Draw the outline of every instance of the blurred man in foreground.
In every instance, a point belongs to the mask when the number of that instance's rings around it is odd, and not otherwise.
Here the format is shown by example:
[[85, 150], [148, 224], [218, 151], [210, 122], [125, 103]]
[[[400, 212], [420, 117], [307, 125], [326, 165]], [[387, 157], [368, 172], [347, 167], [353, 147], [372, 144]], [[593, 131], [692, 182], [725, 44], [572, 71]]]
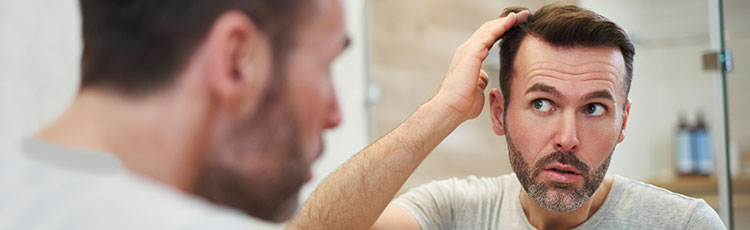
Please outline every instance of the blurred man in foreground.
[[330, 74], [331, 63], [348, 45], [341, 0], [129, 0], [81, 0], [83, 43], [80, 90], [69, 108], [56, 120], [19, 146], [2, 146], [0, 154], [0, 229], [247, 229], [249, 219], [238, 211], [262, 220], [280, 222], [289, 219], [297, 209], [299, 187], [311, 179], [310, 166], [321, 154], [323, 132], [337, 126], [341, 118]]

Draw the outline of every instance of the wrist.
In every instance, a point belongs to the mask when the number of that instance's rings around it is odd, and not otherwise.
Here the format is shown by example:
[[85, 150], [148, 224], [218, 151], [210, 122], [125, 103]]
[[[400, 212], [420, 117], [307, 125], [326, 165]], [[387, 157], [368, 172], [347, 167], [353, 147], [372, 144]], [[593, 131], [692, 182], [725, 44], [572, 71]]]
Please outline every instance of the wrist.
[[406, 151], [414, 155], [419, 161], [417, 164], [425, 157], [441, 142], [465, 120], [452, 109], [443, 103], [439, 103], [432, 99], [423, 104], [398, 127], [388, 135], [393, 135], [397, 136], [401, 143], [405, 143]]
[[[446, 125], [446, 128], [450, 128], [454, 129], [463, 122], [467, 120], [465, 115], [455, 108], [443, 102], [437, 97], [434, 97], [428, 101], [418, 108], [417, 112], [425, 116], [429, 116], [428, 120], [433, 120], [439, 124]], [[422, 117], [423, 120], [425, 117]]]

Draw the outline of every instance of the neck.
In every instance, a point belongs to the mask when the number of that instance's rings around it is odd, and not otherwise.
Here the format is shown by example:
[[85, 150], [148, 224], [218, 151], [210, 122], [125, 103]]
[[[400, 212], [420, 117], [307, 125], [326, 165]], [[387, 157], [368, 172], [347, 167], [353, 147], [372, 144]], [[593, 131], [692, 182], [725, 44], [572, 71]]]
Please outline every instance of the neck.
[[191, 125], [190, 120], [200, 118], [197, 112], [183, 110], [191, 107], [169, 95], [160, 95], [141, 98], [128, 98], [106, 91], [88, 89], [80, 92], [66, 111], [56, 120], [41, 131], [37, 137], [43, 140], [70, 147], [114, 154], [131, 171], [170, 185], [184, 191], [190, 191], [199, 158], [186, 156], [200, 156], [194, 153], [200, 145], [199, 136], [191, 134], [208, 132], [196, 132], [199, 126]]
[[531, 225], [538, 229], [570, 229], [582, 224], [592, 216], [601, 206], [604, 202], [611, 188], [613, 182], [613, 178], [609, 176], [606, 176], [602, 183], [592, 196], [579, 208], [570, 212], [560, 212], [548, 210], [541, 207], [532, 200], [526, 191], [522, 189], [520, 196], [521, 205], [528, 220]]

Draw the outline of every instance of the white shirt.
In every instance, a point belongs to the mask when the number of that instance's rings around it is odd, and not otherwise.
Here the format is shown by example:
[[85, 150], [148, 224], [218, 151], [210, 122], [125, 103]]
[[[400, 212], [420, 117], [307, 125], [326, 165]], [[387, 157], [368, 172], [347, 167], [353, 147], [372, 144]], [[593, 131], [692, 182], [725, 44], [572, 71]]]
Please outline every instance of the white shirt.
[[[462, 179], [455, 178], [429, 183], [413, 189], [399, 197], [394, 202], [406, 208], [417, 220], [423, 230], [440, 229], [535, 229], [528, 221], [520, 202], [520, 194], [522, 187], [514, 173], [492, 178], [479, 178], [472, 176]], [[615, 175], [612, 187], [602, 206], [586, 221], [573, 229], [725, 229], [718, 215], [704, 200], [689, 197], [644, 183]]]
[[38, 140], [32, 139], [24, 142], [20, 145], [4, 145], [0, 143], [0, 229], [195, 229], [269, 229], [278, 227], [247, 216], [235, 210], [214, 205], [203, 200], [181, 192], [168, 186], [145, 178], [124, 169], [117, 158], [110, 154], [91, 152], [69, 148]]

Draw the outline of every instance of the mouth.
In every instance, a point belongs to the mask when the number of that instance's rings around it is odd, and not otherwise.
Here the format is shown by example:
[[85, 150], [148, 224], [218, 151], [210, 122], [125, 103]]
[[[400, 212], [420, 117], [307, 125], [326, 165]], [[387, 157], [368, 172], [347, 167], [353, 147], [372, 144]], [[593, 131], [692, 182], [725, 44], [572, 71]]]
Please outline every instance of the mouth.
[[543, 169], [546, 171], [552, 171], [564, 174], [572, 174], [579, 175], [583, 174], [579, 170], [574, 167], [570, 165], [563, 164], [557, 163], [558, 164], [553, 164], [548, 166]]
[[579, 175], [579, 174], [572, 171], [558, 169], [556, 168], [550, 168], [552, 169], [548, 169], [546, 170], [552, 171], [563, 174], [572, 174]]
[[553, 164], [543, 169], [543, 174], [553, 181], [561, 183], [572, 183], [582, 178], [582, 173], [577, 169], [569, 165], [557, 164]]

